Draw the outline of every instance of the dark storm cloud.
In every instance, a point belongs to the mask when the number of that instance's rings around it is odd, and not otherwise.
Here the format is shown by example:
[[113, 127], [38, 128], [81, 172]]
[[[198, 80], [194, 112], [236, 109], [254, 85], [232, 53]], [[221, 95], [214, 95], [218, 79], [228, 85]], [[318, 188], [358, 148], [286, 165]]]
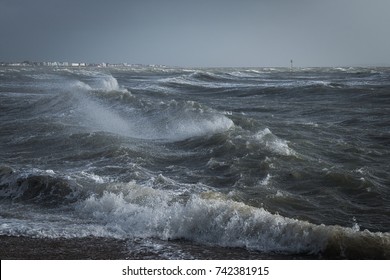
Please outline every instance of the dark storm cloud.
[[390, 2], [386, 0], [332, 0], [326, 1], [310, 0], [199, 0], [195, 1], [185, 0], [164, 1], [150, 0], [114, 0], [110, 1], [94, 0], [0, 0], [0, 60], [24, 60], [101, 61], [193, 66], [287, 66], [291, 57], [300, 66], [349, 65], [390, 65], [390, 59], [387, 53], [390, 48], [389, 19], [387, 12], [390, 7]]
[[2, 52], [9, 53], [9, 57], [14, 59], [21, 56], [32, 59], [56, 59], [66, 58], [73, 59], [88, 59], [88, 56], [94, 57], [96, 51], [107, 33], [112, 34], [115, 30], [116, 19], [120, 13], [120, 7], [117, 6], [119, 10], [106, 7], [106, 1], [41, 0], [31, 1], [13, 0], [0, 2], [5, 4], [5, 9], [1, 9], [1, 37], [6, 39], [2, 45]]

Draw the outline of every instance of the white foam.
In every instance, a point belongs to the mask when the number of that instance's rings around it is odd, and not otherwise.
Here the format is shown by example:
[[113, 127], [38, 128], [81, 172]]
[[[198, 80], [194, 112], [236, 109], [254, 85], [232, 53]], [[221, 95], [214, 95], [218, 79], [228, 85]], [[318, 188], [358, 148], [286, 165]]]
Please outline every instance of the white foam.
[[321, 233], [321, 226], [317, 226], [304, 222], [272, 214], [261, 208], [254, 208], [241, 203], [223, 199], [223, 196], [208, 194], [191, 196], [186, 203], [175, 202], [170, 194], [149, 188], [131, 186], [127, 194], [116, 194], [107, 192], [100, 198], [94, 197], [88, 198], [78, 209], [85, 215], [94, 217], [100, 223], [106, 224], [108, 228], [115, 229], [116, 233], [121, 233], [128, 237], [156, 237], [166, 240], [171, 239], [184, 238], [198, 242], [216, 244], [224, 246], [233, 246], [244, 247], [266, 251], [302, 252], [307, 251], [318, 251], [324, 247], [326, 243], [325, 235]]
[[116, 78], [112, 76], [109, 72], [89, 70], [83, 69], [67, 69], [60, 69], [62, 71], [77, 75], [77, 77], [81, 79], [81, 81], [76, 81], [79, 85], [84, 84], [84, 86], [80, 86], [81, 89], [87, 90], [106, 91], [108, 92], [113, 91], [128, 92], [127, 89], [120, 86]]
[[88, 97], [82, 105], [82, 110], [92, 122], [94, 127], [105, 131], [135, 138], [148, 139], [156, 139], [181, 140], [193, 137], [222, 132], [227, 130], [233, 126], [233, 122], [228, 118], [222, 115], [215, 114], [205, 116], [201, 113], [193, 115], [193, 114], [180, 113], [176, 114], [172, 112], [161, 112], [161, 116], [156, 116], [148, 115], [144, 116], [135, 114], [127, 115], [121, 115], [114, 110]]
[[315, 128], [319, 127], [319, 124], [312, 122], [304, 122], [303, 125], [315, 127]]
[[307, 222], [271, 213], [262, 208], [257, 208], [234, 201], [222, 193], [210, 191], [184, 196], [173, 191], [157, 189], [132, 183], [125, 184], [111, 184], [103, 194], [92, 196], [85, 200], [78, 202], [73, 211], [62, 211], [58, 213], [37, 208], [30, 212], [20, 208], [31, 207], [20, 205], [0, 205], [1, 211], [5, 215], [0, 226], [0, 234], [56, 238], [61, 237], [69, 238], [90, 236], [103, 237], [113, 237], [122, 239], [131, 238], [155, 238], [163, 240], [180, 239], [182, 238], [203, 244], [208, 244], [232, 247], [241, 247], [258, 250], [265, 252], [279, 252], [296, 254], [303, 253], [318, 253], [326, 249], [330, 241], [333, 245], [343, 247], [344, 243], [351, 239], [355, 241], [372, 239], [390, 249], [390, 233], [372, 233], [366, 230], [362, 232], [355, 219], [351, 228], [336, 226], [317, 225]]
[[82, 171], [81, 174], [82, 176], [86, 177], [91, 180], [95, 182], [95, 183], [102, 184], [110, 181], [109, 178], [100, 176], [95, 174], [91, 172]]
[[229, 118], [222, 114], [193, 101], [177, 102], [176, 100], [172, 100], [167, 103], [161, 103], [159, 107], [162, 108], [158, 112], [158, 116], [153, 120], [160, 128], [159, 134], [169, 139], [180, 140], [198, 136], [210, 135], [223, 132], [228, 130], [234, 126], [233, 121]]
[[50, 175], [55, 175], [55, 174], [54, 170], [49, 169], [44, 171], [46, 172], [46, 173]]
[[81, 81], [75, 80], [77, 81], [74, 81], [70, 82], [70, 86], [69, 84], [70, 89], [74, 91], [74, 90], [79, 91], [87, 91], [92, 90], [91, 86], [90, 86], [87, 84]]
[[[172, 84], [188, 86], [201, 87], [218, 89], [221, 88], [235, 88], [243, 86], [238, 83], [233, 83], [230, 81], [223, 81], [223, 77], [217, 74], [209, 72], [195, 71], [194, 73], [188, 74], [176, 77], [166, 78], [160, 79], [159, 82], [166, 84]], [[203, 75], [215, 80], [209, 81], [202, 79]]]
[[226, 163], [222, 161], [223, 162], [216, 160], [218, 159], [212, 158], [210, 158], [206, 165], [208, 168], [212, 169], [216, 169], [218, 168], [227, 166], [227, 164]]
[[127, 90], [119, 86], [118, 82], [113, 76], [109, 75], [102, 75], [101, 77], [100, 75], [93, 86], [94, 89], [105, 91], [122, 91], [127, 92]]
[[228, 118], [222, 115], [214, 115], [209, 118], [203, 118], [199, 119], [193, 118], [185, 118], [178, 120], [170, 121], [167, 125], [167, 129], [166, 131], [168, 138], [173, 139], [180, 140], [203, 135], [212, 134], [223, 132], [228, 130], [234, 125], [232, 121]]
[[[21, 213], [17, 213], [18, 218], [8, 218], [2, 219], [2, 223], [0, 225], [0, 235], [19, 236], [58, 238], [70, 238], [94, 236], [97, 237], [106, 237], [121, 238], [121, 235], [116, 234], [112, 231], [108, 231], [104, 225], [90, 224], [76, 220], [70, 221], [65, 217], [65, 218], [58, 215], [48, 214], [40, 214], [36, 212], [26, 219], [21, 219], [20, 217], [25, 214]], [[28, 213], [28, 209], [24, 211]]]
[[[358, 234], [375, 238], [376, 235], [368, 232], [357, 232], [356, 227], [350, 228], [344, 228], [337, 226], [316, 225], [303, 221], [284, 217], [277, 214], [272, 214], [262, 208], [257, 208], [227, 199], [223, 194], [211, 192], [189, 196], [187, 200], [178, 201], [174, 193], [132, 184], [127, 186], [126, 191], [120, 193], [106, 192], [100, 197], [91, 197], [79, 205], [78, 210], [86, 217], [92, 217], [98, 225], [106, 225], [107, 230], [113, 231], [109, 234], [127, 237], [157, 238], [166, 240], [183, 238], [202, 243], [238, 247], [244, 247], [268, 252], [273, 251], [280, 251], [286, 253], [317, 253], [325, 249], [329, 241], [335, 236], [352, 236]], [[383, 234], [377, 236], [382, 238]]]
[[[73, 97], [77, 100], [77, 104], [79, 117], [79, 122], [93, 131], [104, 131], [134, 138], [147, 139], [176, 140], [182, 140], [194, 137], [224, 132], [234, 126], [234, 122], [223, 114], [203, 106], [193, 101], [185, 101], [179, 102], [172, 100], [168, 102], [152, 103], [144, 102], [140, 108], [128, 106], [128, 104], [110, 104], [104, 100], [96, 98], [87, 92], [95, 90], [92, 86], [80, 81], [72, 81], [70, 84], [73, 93]], [[118, 89], [118, 84], [114, 78], [100, 80], [103, 84], [104, 89], [108, 91]]]
[[354, 216], [352, 220], [353, 220], [352, 230], [356, 232], [359, 232], [360, 230], [360, 226], [357, 222], [356, 218]]
[[260, 181], [259, 184], [262, 186], [268, 186], [270, 183], [270, 181], [272, 177], [270, 174], [266, 174], [268, 175]]
[[246, 70], [234, 71], [229, 73], [229, 75], [236, 77], [243, 78], [257, 78], [262, 77], [261, 75], [265, 73], [259, 70], [252, 69], [248, 69]]
[[264, 144], [265, 148], [270, 151], [280, 155], [291, 156], [295, 156], [296, 152], [288, 146], [288, 142], [285, 140], [281, 139], [276, 136], [267, 128], [264, 128], [266, 129], [260, 131], [255, 134], [254, 138], [261, 143]]

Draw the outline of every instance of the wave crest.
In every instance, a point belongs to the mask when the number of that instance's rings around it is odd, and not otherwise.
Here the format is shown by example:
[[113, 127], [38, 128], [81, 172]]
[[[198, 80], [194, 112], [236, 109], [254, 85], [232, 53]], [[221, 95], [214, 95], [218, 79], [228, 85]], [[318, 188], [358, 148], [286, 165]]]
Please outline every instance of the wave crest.
[[75, 195], [77, 187], [75, 183], [56, 175], [52, 170], [40, 171], [36, 170], [35, 172], [26, 174], [16, 172], [9, 167], [0, 167], [0, 197], [3, 198], [10, 199], [16, 202], [25, 202], [48, 206], [55, 206], [59, 204], [74, 202], [77, 198]]
[[126, 191], [117, 193], [107, 191], [100, 197], [92, 196], [79, 205], [79, 211], [88, 217], [93, 217], [99, 223], [107, 224], [107, 228], [114, 230], [112, 234], [122, 234], [124, 238], [130, 237], [157, 238], [165, 240], [178, 239], [184, 239], [202, 243], [230, 247], [242, 247], [267, 252], [282, 252], [286, 254], [320, 254], [331, 256], [339, 256], [349, 252], [352, 258], [365, 252], [365, 248], [354, 248], [355, 243], [369, 240], [371, 244], [381, 243], [382, 247], [371, 249], [373, 255], [379, 257], [389, 257], [387, 252], [390, 247], [390, 235], [385, 233], [372, 233], [368, 231], [358, 231], [355, 227], [349, 228], [334, 226], [317, 225], [271, 213], [262, 208], [254, 208], [243, 203], [230, 200], [220, 193], [208, 192], [198, 195], [192, 195], [185, 200], [177, 201], [175, 194], [146, 187], [141, 187], [133, 183], [123, 187]]

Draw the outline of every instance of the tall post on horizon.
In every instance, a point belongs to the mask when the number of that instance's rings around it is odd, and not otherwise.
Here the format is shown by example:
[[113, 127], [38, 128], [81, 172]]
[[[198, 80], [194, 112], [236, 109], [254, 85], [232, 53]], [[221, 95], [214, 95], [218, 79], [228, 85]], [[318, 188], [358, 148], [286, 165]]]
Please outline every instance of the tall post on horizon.
[[294, 70], [293, 69], [293, 61], [291, 58], [290, 63], [290, 71]]

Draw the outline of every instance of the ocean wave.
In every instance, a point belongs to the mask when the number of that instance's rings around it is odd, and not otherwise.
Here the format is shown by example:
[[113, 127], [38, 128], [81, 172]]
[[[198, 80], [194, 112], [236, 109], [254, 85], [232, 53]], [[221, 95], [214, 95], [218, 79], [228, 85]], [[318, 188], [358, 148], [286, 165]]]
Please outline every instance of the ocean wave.
[[297, 154], [293, 149], [288, 146], [288, 141], [282, 139], [273, 134], [268, 128], [265, 128], [265, 129], [258, 132], [254, 135], [254, 139], [255, 139], [264, 145], [265, 149], [271, 152], [273, 152], [280, 155], [289, 156], [296, 156]]
[[[312, 255], [327, 258], [351, 258], [386, 259], [390, 258], [390, 233], [362, 231], [356, 221], [349, 227], [333, 225], [318, 225], [302, 220], [286, 217], [233, 200], [229, 196], [202, 186], [197, 193], [155, 188], [155, 184], [171, 184], [172, 180], [163, 176], [156, 179], [151, 186], [141, 185], [134, 182], [126, 183], [102, 183], [93, 176], [92, 180], [105, 186], [101, 192], [80, 196], [71, 204], [67, 204], [66, 213], [61, 208], [57, 197], [69, 197], [69, 187], [63, 188], [62, 179], [55, 181], [55, 171], [46, 170], [44, 175], [25, 176], [19, 188], [14, 188], [14, 193], [8, 196], [23, 204], [14, 209], [16, 203], [7, 210], [2, 210], [3, 219], [0, 229], [1, 234], [56, 238], [69, 238], [90, 236], [101, 237], [112, 237], [122, 239], [143, 239], [156, 238], [160, 240], [186, 240], [200, 244], [215, 246], [244, 248], [267, 253]], [[36, 208], [25, 222], [19, 222], [27, 213], [22, 206], [33, 202], [39, 207], [56, 206], [51, 212], [43, 212]], [[11, 168], [1, 167], [1, 194], [4, 199], [4, 191], [12, 186], [3, 187], [14, 173]], [[60, 212], [52, 211], [59, 207]], [[92, 177], [88, 172], [85, 177]], [[46, 203], [50, 197], [50, 204]]]
[[187, 74], [187, 73], [176, 77], [164, 78], [159, 81], [164, 85], [176, 87], [184, 87], [188, 88], [189, 87], [195, 89], [211, 89], [232, 88], [243, 87], [240, 83], [234, 81], [234, 77], [227, 75], [223, 73], [214, 73], [206, 71], [198, 71], [200, 70]]
[[66, 68], [60, 68], [55, 70], [55, 74], [61, 77], [63, 77], [65, 84], [61, 84], [66, 88], [67, 86], [66, 81], [70, 82], [70, 86], [75, 85], [80, 87], [80, 89], [89, 90], [111, 92], [109, 91], [124, 92], [128, 92], [128, 90], [120, 85], [119, 85], [118, 81], [109, 71], [105, 71], [97, 69], [93, 69], [89, 68], [88, 69]]
[[[91, 71], [83, 72], [81, 77], [67, 81], [61, 91], [70, 94], [67, 102], [73, 116], [73, 121], [76, 121], [90, 131], [103, 131], [133, 138], [176, 141], [194, 137], [218, 133], [228, 130], [234, 125], [230, 119], [221, 113], [197, 102], [191, 101], [177, 101], [173, 99], [169, 101], [160, 101], [137, 97], [119, 85], [117, 79], [110, 74]], [[62, 100], [61, 96], [66, 94], [59, 94], [58, 99]]]
[[129, 103], [123, 105], [121, 97], [118, 104], [106, 103], [106, 101], [83, 95], [79, 97], [79, 104], [78, 104], [80, 115], [83, 116], [80, 120], [93, 130], [101, 130], [133, 138], [171, 140], [176, 141], [194, 137], [217, 133], [225, 131], [231, 128], [234, 124], [230, 119], [222, 114], [196, 102], [190, 101], [179, 101], [173, 100], [166, 102], [150, 103], [134, 99], [130, 97], [125, 97]]
[[100, 74], [95, 74], [89, 81], [85, 82], [89, 87], [88, 90], [92, 90], [110, 92], [128, 92], [128, 90], [120, 86], [116, 78], [115, 78], [111, 75], [104, 74], [98, 73]]
[[[145, 237], [157, 238], [165, 240], [184, 239], [206, 244], [210, 244], [231, 247], [240, 247], [267, 252], [277, 252], [285, 254], [321, 254], [340, 257], [344, 254], [350, 257], [389, 257], [390, 237], [389, 233], [373, 233], [366, 230], [361, 232], [357, 226], [348, 227], [317, 225], [271, 213], [262, 208], [251, 207], [243, 203], [230, 200], [219, 193], [208, 192], [198, 195], [191, 195], [185, 202], [176, 200], [176, 196], [171, 193], [147, 187], [143, 187], [133, 184], [128, 184], [125, 191], [117, 193], [106, 191], [101, 197], [92, 196], [79, 204], [77, 210], [86, 217], [93, 217], [98, 224], [104, 224], [116, 234], [122, 234], [124, 238]], [[360, 242], [364, 242], [361, 248], [355, 246]]]
[[259, 69], [241, 69], [238, 71], [234, 71], [227, 73], [231, 76], [235, 78], [257, 78], [255, 79], [261, 78], [266, 74], [270, 72], [268, 71], [267, 71]]
[[158, 120], [159, 127], [164, 129], [159, 133], [171, 139], [181, 140], [198, 136], [201, 136], [223, 132], [234, 126], [234, 122], [222, 114], [196, 102], [192, 101], [178, 101], [172, 100], [166, 103], [160, 103], [158, 111], [155, 111], [154, 120]]
[[77, 191], [78, 187], [76, 183], [55, 174], [53, 170], [48, 170], [44, 171], [40, 170], [36, 170], [26, 173], [17, 172], [11, 168], [3, 165], [0, 169], [0, 198], [11, 200], [15, 202], [31, 203], [38, 204], [42, 206], [57, 206], [60, 204], [73, 202], [78, 199], [78, 195], [75, 195]]
[[111, 75], [101, 75], [103, 76], [98, 76], [98, 77], [95, 82], [94, 80], [93, 87], [94, 89], [106, 91], [111, 91], [128, 92], [127, 89], [124, 88], [119, 86], [117, 79], [115, 78]]

